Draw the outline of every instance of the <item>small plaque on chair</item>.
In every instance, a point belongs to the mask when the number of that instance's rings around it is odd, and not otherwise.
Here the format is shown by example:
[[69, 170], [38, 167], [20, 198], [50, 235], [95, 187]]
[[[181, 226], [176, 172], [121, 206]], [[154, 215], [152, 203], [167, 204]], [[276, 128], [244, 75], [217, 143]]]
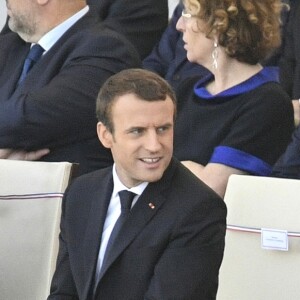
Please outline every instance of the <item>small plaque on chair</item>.
[[263, 249], [274, 250], [284, 251], [288, 251], [288, 231], [286, 230], [282, 230], [270, 229], [262, 228], [261, 231], [261, 245]]

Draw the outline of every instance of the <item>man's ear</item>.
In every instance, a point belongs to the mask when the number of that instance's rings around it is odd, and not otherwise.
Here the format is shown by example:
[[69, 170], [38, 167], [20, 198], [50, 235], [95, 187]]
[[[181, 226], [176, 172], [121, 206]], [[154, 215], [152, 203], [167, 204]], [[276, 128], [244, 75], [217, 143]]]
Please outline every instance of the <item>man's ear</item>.
[[107, 148], [111, 148], [113, 140], [113, 136], [112, 134], [102, 122], [98, 122], [97, 125], [97, 134], [100, 141], [106, 149]]

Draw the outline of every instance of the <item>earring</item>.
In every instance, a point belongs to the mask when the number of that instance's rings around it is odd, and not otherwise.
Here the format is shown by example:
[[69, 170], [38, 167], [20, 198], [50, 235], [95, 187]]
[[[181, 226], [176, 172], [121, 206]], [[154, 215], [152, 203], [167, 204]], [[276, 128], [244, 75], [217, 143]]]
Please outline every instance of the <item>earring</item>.
[[211, 55], [212, 57], [213, 62], [212, 65], [213, 69], [215, 69], [215, 71], [218, 67], [218, 60], [217, 62], [218, 56], [218, 42], [216, 41], [214, 41], [214, 48]]

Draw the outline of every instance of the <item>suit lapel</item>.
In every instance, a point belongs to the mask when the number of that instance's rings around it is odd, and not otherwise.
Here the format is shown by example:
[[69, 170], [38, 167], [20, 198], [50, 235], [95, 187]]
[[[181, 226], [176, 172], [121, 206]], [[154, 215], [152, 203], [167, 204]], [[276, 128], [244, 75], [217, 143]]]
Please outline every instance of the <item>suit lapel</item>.
[[[16, 88], [19, 77], [21, 73], [24, 62], [30, 47], [30, 43], [24, 42], [17, 34], [10, 32], [0, 37], [0, 43], [3, 50], [0, 49], [0, 71], [7, 75], [0, 78], [0, 85], [2, 94], [0, 99], [9, 99], [14, 92], [25, 93], [32, 91], [32, 88], [38, 84], [39, 86], [43, 85], [41, 81], [41, 75], [45, 73], [48, 74], [45, 70], [49, 70], [49, 66], [52, 66], [53, 58], [61, 59], [58, 54], [62, 53], [62, 48], [67, 40], [71, 39], [74, 34], [76, 34], [85, 28], [90, 28], [93, 24], [97, 24], [99, 17], [94, 12], [90, 11], [77, 22], [68, 30], [62, 36], [53, 46], [49, 51], [50, 55], [45, 54], [30, 72], [20, 87]], [[11, 56], [15, 59], [8, 58], [7, 55]], [[53, 72], [57, 73], [57, 67]], [[6, 64], [8, 60], [11, 64]], [[66, 49], [65, 51], [70, 51], [70, 49]], [[3, 95], [3, 91], [5, 91], [5, 95]]]
[[[24, 61], [29, 50], [31, 44], [26, 44], [21, 39], [20, 43], [25, 45], [26, 49], [23, 55], [22, 52], [22, 59], [17, 59], [18, 64], [17, 67], [20, 71], [15, 73], [15, 68], [11, 67], [12, 70], [14, 71], [12, 75], [13, 76], [12, 80], [13, 84], [10, 84], [10, 89], [11, 94], [15, 91], [22, 94], [31, 92], [34, 88], [38, 88], [43, 86], [49, 82], [53, 77], [57, 75], [58, 70], [66, 63], [65, 57], [70, 57], [66, 54], [74, 49], [69, 48], [79, 46], [71, 42], [67, 43], [68, 40], [72, 40], [72, 37], [80, 32], [86, 28], [91, 28], [92, 24], [97, 24], [99, 18], [93, 12], [89, 12], [79, 20], [62, 35], [49, 50], [42, 57], [29, 72], [25, 79], [20, 86], [16, 89], [17, 82], [21, 73]], [[16, 77], [16, 73], [18, 73]], [[10, 82], [6, 80], [6, 82]]]
[[92, 204], [88, 219], [89, 219], [86, 229], [86, 234], [83, 242], [82, 255], [84, 258], [83, 265], [84, 263], [84, 282], [86, 282], [85, 289], [83, 292], [83, 299], [88, 299], [89, 293], [93, 290], [94, 282], [94, 275], [98, 257], [100, 246], [104, 222], [106, 217], [107, 211], [111, 196], [113, 187], [112, 172], [110, 168], [106, 175], [97, 176], [94, 185], [96, 189], [92, 191], [88, 191], [87, 195], [84, 197], [91, 197]]
[[161, 179], [157, 182], [149, 184], [143, 193], [140, 197], [138, 201], [132, 209], [131, 214], [122, 228], [115, 244], [108, 256], [105, 266], [101, 270], [99, 282], [101, 282], [101, 280], [109, 268], [112, 264], [143, 229], [151, 220], [156, 214], [160, 208], [165, 202], [167, 198], [165, 196], [166, 192], [169, 188], [172, 176], [175, 170], [176, 165], [172, 162]]

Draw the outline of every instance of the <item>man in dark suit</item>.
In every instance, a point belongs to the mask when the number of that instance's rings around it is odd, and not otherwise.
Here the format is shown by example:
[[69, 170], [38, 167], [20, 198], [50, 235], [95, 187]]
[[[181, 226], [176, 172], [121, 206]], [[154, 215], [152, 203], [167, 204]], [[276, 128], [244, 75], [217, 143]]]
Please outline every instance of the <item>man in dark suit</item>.
[[[161, 35], [168, 23], [168, 1], [166, 0], [116, 0], [87, 0], [87, 4], [90, 5], [92, 11], [95, 11], [104, 23], [110, 28], [125, 35], [136, 47], [142, 59], [149, 54], [155, 44], [160, 38]], [[6, 33], [10, 31], [7, 22], [1, 32], [2, 33]]]
[[[27, 153], [39, 150], [44, 150], [41, 155], [48, 154], [40, 158], [46, 161], [67, 161], [80, 163], [79, 173], [83, 173], [113, 164], [110, 152], [100, 144], [95, 132], [97, 122], [94, 110], [96, 97], [102, 83], [110, 76], [123, 69], [139, 66], [140, 62], [138, 54], [134, 48], [125, 37], [103, 26], [99, 18], [90, 11], [84, 0], [50, 0], [42, 4], [38, 1], [29, 1], [26, 5], [17, 0], [8, 0], [9, 27], [14, 31], [0, 36], [0, 149]], [[29, 71], [25, 79], [21, 81], [21, 74], [25, 68], [25, 60], [31, 46], [37, 43], [44, 48], [44, 53]]]
[[299, 29], [300, 23], [300, 2], [296, 0], [290, 0], [290, 12], [288, 21], [287, 32], [285, 39], [285, 46], [280, 65], [280, 81], [283, 86], [290, 96], [292, 100], [294, 111], [294, 119], [296, 128], [292, 136], [292, 140], [281, 157], [273, 167], [272, 176], [296, 179], [300, 179], [300, 98], [300, 33]]
[[[172, 156], [173, 148], [173, 131], [176, 107], [174, 94], [169, 85], [157, 75], [149, 71], [136, 69], [122, 71], [108, 79], [100, 91], [97, 102], [97, 114], [99, 121], [97, 128], [99, 138], [105, 147], [111, 149], [115, 165], [77, 178], [69, 188], [64, 197], [61, 223], [60, 244], [56, 270], [52, 282], [49, 300], [75, 299], [86, 300], [114, 300], [165, 299], [198, 300], [215, 299], [218, 285], [218, 274], [223, 255], [225, 230], [226, 206], [218, 196]], [[124, 205], [123, 193], [133, 195], [126, 211]]]

